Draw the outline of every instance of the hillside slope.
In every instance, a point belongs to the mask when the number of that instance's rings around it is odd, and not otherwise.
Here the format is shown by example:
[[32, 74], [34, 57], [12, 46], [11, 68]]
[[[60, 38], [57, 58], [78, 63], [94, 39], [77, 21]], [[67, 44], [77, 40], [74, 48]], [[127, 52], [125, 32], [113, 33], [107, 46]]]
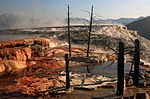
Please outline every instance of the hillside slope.
[[47, 21], [43, 19], [44, 20], [33, 18], [28, 16], [24, 16], [12, 14], [6, 13], [8, 14], [4, 14], [0, 15], [0, 30], [6, 29], [10, 29], [23, 28], [39, 27], [49, 26], [51, 23], [51, 21], [49, 20]]
[[11, 14], [2, 14], [4, 15], [0, 15], [0, 29], [4, 29], [17, 28], [22, 28], [24, 27], [37, 26], [35, 25], [39, 23], [39, 21], [40, 20], [36, 19], [30, 17], [22, 16]]
[[146, 17], [146, 18], [133, 22], [126, 25], [129, 30], [134, 30], [139, 32], [141, 36], [142, 36], [150, 40], [150, 17]]
[[[24, 16], [12, 14], [6, 13], [8, 14], [4, 14], [0, 15], [0, 30], [5, 29], [10, 29], [23, 28], [40, 27], [56, 26], [67, 25], [67, 19], [53, 18], [55, 19], [38, 19], [27, 16]], [[93, 24], [118, 24], [125, 25], [132, 22], [136, 20], [135, 18], [121, 18], [117, 19], [93, 19]], [[88, 25], [89, 23], [89, 19], [81, 18], [70, 18], [70, 24], [73, 25], [78, 25], [83, 24], [81, 25], [85, 24]]]

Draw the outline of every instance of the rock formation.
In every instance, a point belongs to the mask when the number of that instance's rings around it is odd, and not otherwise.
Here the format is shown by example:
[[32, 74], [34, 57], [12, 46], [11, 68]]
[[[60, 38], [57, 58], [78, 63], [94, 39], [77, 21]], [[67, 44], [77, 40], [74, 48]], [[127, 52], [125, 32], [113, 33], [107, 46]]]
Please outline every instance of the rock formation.
[[54, 46], [54, 42], [52, 42], [48, 39], [44, 38], [27, 38], [25, 39], [16, 40], [2, 41], [0, 42], [0, 46], [1, 50], [2, 48], [6, 48], [18, 47], [23, 46], [31, 46], [37, 44], [43, 46], [51, 46], [49, 47], [53, 46], [52, 47]]
[[[7, 93], [18, 92], [27, 95], [37, 96], [37, 93], [46, 92], [44, 91], [50, 90], [56, 87], [60, 87], [65, 86], [65, 74], [60, 75], [59, 73], [61, 69], [57, 70], [57, 71], [53, 71], [53, 69], [64, 67], [65, 65], [64, 55], [68, 52], [68, 46], [61, 46], [64, 44], [56, 43], [55, 41], [42, 38], [27, 38], [27, 39], [7, 41], [0, 42], [0, 77], [8, 77], [12, 80], [6, 80], [9, 78], [0, 79], [3, 81], [8, 81], [4, 83], [0, 82], [1, 87], [0, 88], [0, 92], [5, 94]], [[70, 66], [93, 66], [93, 63], [85, 64], [80, 60], [77, 59], [87, 59], [94, 60], [99, 65], [108, 61], [113, 61], [117, 60], [117, 50], [116, 46], [118, 46], [118, 41], [124, 41], [126, 46], [126, 47], [135, 45], [132, 41], [133, 40], [141, 37], [136, 32], [127, 30], [126, 27], [114, 26], [105, 26], [97, 27], [93, 27], [93, 30], [91, 40], [91, 46], [89, 56], [89, 58], [85, 57], [86, 55], [86, 48], [82, 46], [83, 47], [74, 44], [80, 44], [85, 45], [87, 40], [85, 35], [81, 35], [78, 31], [74, 31], [74, 35], [71, 35], [73, 45], [71, 49], [72, 53], [72, 57], [76, 59], [74, 62], [74, 60], [69, 62]], [[111, 78], [107, 78], [103, 76], [99, 76], [95, 75], [91, 76], [88, 74], [84, 74], [82, 75], [70, 73], [70, 80], [72, 86], [80, 84], [84, 88], [96, 88], [101, 87], [106, 84], [110, 82]], [[150, 42], [142, 38], [142, 42], [141, 47], [148, 49]], [[67, 37], [66, 32], [64, 32], [57, 35], [57, 39], [62, 38], [65, 40], [65, 36]], [[112, 80], [113, 83], [116, 83], [116, 78]], [[13, 79], [8, 75], [15, 75]], [[88, 83], [92, 86], [87, 86]], [[111, 70], [107, 65], [106, 67]], [[76, 30], [80, 30], [77, 27]], [[92, 85], [100, 83], [98, 85]], [[80, 40], [83, 41], [84, 42], [80, 42]], [[56, 74], [54, 77], [54, 72]], [[52, 74], [53, 76], [49, 75]], [[86, 31], [81, 31], [84, 32]], [[109, 88], [109, 83], [108, 86]]]
[[30, 47], [16, 47], [14, 48], [5, 48], [0, 50], [0, 58], [3, 60], [11, 60], [22, 61], [26, 61], [30, 59], [31, 58], [31, 54], [32, 52]]
[[[47, 48], [55, 47], [56, 45], [56, 43], [49, 40], [50, 39], [40, 38], [26, 38], [28, 39], [12, 40], [8, 41], [4, 41], [0, 42], [0, 75], [16, 74], [14, 73], [17, 71], [22, 70], [28, 66], [31, 70], [37, 68], [36, 70], [38, 71], [39, 67], [45, 69], [49, 69], [62, 67], [64, 64], [64, 63], [48, 57], [43, 57], [45, 56], [44, 51], [46, 51]], [[29, 67], [31, 66], [33, 66], [33, 68]]]
[[18, 75], [16, 74], [20, 73], [20, 71], [27, 67], [25, 63], [25, 62], [20, 61], [8, 60], [0, 60], [0, 75]]

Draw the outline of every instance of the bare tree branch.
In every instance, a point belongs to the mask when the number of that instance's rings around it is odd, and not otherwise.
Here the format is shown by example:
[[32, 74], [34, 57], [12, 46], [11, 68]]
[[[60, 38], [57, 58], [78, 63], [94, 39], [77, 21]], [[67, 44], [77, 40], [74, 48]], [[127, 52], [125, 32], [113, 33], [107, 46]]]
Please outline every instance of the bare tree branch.
[[113, 61], [102, 69], [110, 68], [110, 65], [111, 67], [114, 62], [115, 64], [115, 60]]

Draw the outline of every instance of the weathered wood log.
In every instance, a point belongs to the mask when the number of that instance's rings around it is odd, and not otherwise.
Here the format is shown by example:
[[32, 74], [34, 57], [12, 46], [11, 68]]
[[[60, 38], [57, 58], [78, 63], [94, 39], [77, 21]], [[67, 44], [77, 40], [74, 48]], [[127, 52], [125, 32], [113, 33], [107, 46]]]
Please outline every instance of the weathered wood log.
[[69, 89], [70, 87], [69, 72], [69, 59], [68, 54], [65, 54], [66, 67], [66, 89]]
[[117, 88], [117, 95], [123, 95], [124, 83], [124, 43], [123, 42], [119, 42], [119, 47], [118, 60], [118, 69], [117, 67], [118, 75]]
[[139, 40], [137, 38], [135, 41], [135, 46], [134, 59], [134, 78], [133, 82], [135, 86], [138, 86], [139, 82], [139, 72], [140, 58], [140, 54], [139, 50], [140, 50]]

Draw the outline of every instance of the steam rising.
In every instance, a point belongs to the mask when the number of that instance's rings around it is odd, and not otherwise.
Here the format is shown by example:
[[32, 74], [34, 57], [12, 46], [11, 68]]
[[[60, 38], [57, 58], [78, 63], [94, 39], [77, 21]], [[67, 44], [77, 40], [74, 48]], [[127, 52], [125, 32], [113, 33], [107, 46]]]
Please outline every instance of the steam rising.
[[56, 14], [56, 12], [51, 8], [47, 8], [44, 6], [43, 5], [40, 1], [41, 0], [31, 0], [30, 3], [31, 4], [24, 3], [22, 6], [21, 4], [17, 6], [19, 8], [16, 11], [7, 13], [7, 14], [0, 15], [0, 29], [4, 29], [17, 28], [36, 27], [44, 27], [60, 25], [65, 25], [64, 17], [63, 19], [60, 15]]
[[[51, 7], [47, 9], [43, 4], [41, 4], [40, 0], [31, 0], [30, 4], [25, 4], [22, 6], [17, 6], [19, 7], [15, 13], [13, 14], [9, 14], [11, 13], [0, 15], [0, 29], [20, 28], [37, 27], [41, 27], [58, 26], [62, 26], [67, 25], [67, 15], [66, 13], [59, 13], [59, 16], [56, 10], [55, 12]], [[89, 24], [89, 20], [82, 18], [71, 18], [70, 21], [71, 21], [71, 25], [75, 24], [82, 25], [80, 24], [84, 25], [84, 22], [87, 26]], [[94, 24], [119, 24], [117, 23], [112, 23], [111, 20], [95, 20]], [[65, 6], [64, 7], [64, 12], [66, 11]], [[27, 6], [29, 7], [24, 7]], [[97, 23], [98, 22], [100, 23]]]

